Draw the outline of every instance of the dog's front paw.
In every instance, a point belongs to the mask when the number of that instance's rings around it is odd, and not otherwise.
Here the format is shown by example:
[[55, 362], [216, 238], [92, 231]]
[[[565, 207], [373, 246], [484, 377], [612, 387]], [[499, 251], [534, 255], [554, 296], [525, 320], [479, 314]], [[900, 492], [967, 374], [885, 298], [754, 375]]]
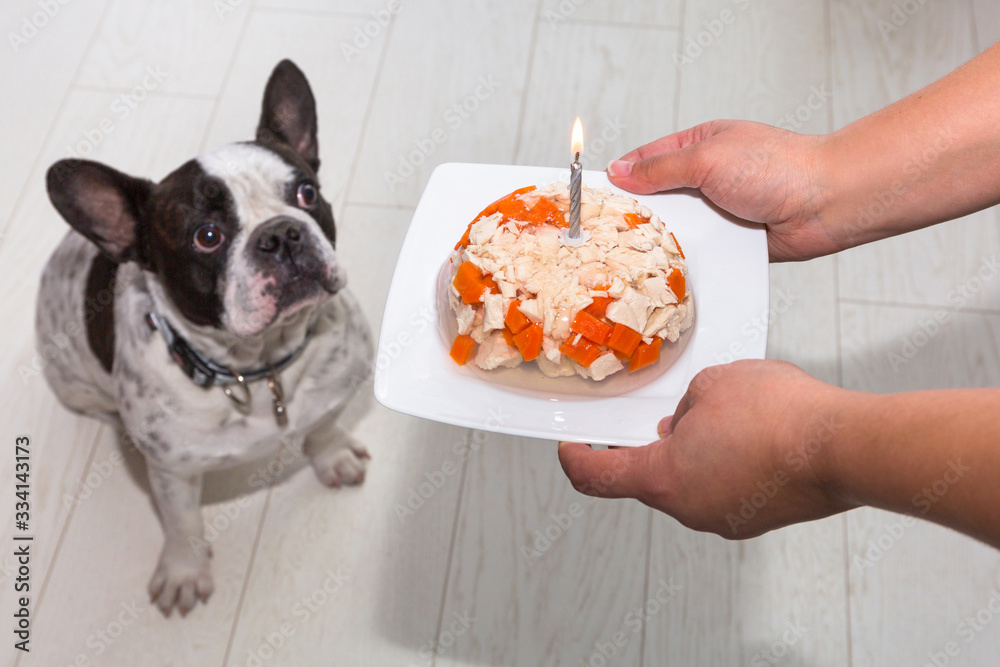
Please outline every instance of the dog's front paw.
[[367, 462], [371, 457], [364, 446], [354, 442], [341, 447], [325, 447], [315, 452], [310, 452], [310, 461], [318, 477], [323, 484], [332, 487], [339, 487], [343, 485], [357, 485], [364, 481]]
[[191, 610], [199, 598], [204, 604], [212, 593], [214, 589], [209, 562], [210, 550], [184, 544], [174, 546], [168, 543], [163, 547], [157, 568], [150, 581], [148, 588], [151, 599], [167, 617], [175, 606], [183, 617]]

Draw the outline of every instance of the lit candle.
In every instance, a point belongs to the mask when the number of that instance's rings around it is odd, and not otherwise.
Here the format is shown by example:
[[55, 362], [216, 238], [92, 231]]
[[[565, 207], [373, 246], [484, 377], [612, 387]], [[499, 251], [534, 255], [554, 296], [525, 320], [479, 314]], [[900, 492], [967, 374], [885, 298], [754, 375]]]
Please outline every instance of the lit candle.
[[577, 117], [573, 127], [572, 136], [571, 151], [574, 155], [574, 159], [571, 165], [570, 190], [570, 218], [569, 239], [577, 239], [580, 235], [580, 214], [582, 179], [582, 168], [579, 160], [580, 154], [583, 150], [583, 134], [581, 120]]

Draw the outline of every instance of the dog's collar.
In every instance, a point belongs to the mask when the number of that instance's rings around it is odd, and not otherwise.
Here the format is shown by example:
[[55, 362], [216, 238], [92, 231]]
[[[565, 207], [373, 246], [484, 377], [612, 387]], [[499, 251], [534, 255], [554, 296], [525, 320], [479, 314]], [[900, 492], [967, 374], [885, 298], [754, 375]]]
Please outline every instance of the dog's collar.
[[151, 329], [159, 332], [166, 343], [171, 356], [185, 374], [197, 385], [206, 388], [213, 386], [225, 386], [235, 384], [243, 384], [270, 377], [274, 377], [293, 362], [304, 350], [311, 337], [308, 333], [302, 343], [293, 351], [275, 363], [246, 371], [236, 371], [211, 359], [194, 349], [173, 327], [165, 318], [154, 311], [149, 311], [146, 316], [147, 322]]

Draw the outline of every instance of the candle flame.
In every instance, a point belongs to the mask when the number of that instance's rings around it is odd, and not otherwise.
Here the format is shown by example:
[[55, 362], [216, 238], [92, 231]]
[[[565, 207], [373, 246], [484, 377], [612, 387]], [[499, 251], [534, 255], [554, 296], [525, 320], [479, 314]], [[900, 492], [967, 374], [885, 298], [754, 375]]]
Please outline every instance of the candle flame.
[[572, 132], [571, 152], [574, 154], [578, 154], [583, 152], [584, 143], [583, 142], [583, 131], [580, 117], [577, 117], [574, 124]]

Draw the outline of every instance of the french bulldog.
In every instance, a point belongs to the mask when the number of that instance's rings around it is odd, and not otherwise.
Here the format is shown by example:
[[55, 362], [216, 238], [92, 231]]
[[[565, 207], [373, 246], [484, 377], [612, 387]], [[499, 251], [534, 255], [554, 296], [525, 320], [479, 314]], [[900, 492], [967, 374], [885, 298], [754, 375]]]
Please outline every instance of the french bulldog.
[[124, 174], [97, 162], [75, 159], [58, 161], [47, 172], [47, 189], [53, 205], [72, 228], [48, 261], [42, 275], [36, 317], [37, 344], [46, 351], [45, 375], [56, 396], [71, 410], [110, 421], [145, 456], [152, 493], [166, 538], [148, 593], [166, 616], [176, 607], [183, 616], [211, 594], [210, 547], [204, 539], [200, 500], [204, 473], [275, 455], [284, 447], [301, 447], [322, 482], [332, 487], [363, 482], [367, 450], [336, 427], [336, 419], [372, 369], [371, 333], [357, 302], [345, 287], [345, 276], [336, 251], [334, 216], [316, 178], [319, 165], [315, 100], [304, 74], [286, 59], [276, 66], [267, 82], [255, 141], [229, 144], [188, 161], [158, 183]]

